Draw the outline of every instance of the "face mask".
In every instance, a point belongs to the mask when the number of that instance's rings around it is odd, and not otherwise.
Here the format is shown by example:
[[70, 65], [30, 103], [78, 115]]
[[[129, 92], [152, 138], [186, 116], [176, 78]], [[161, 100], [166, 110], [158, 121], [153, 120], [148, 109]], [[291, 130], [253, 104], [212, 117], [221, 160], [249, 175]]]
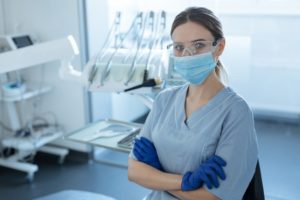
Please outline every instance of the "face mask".
[[212, 52], [207, 52], [209, 53], [205, 53], [191, 56], [178, 57], [174, 56], [173, 59], [174, 65], [174, 69], [187, 81], [194, 85], [199, 85], [203, 83], [204, 81], [208, 76], [214, 69], [215, 68], [217, 63], [213, 56]]

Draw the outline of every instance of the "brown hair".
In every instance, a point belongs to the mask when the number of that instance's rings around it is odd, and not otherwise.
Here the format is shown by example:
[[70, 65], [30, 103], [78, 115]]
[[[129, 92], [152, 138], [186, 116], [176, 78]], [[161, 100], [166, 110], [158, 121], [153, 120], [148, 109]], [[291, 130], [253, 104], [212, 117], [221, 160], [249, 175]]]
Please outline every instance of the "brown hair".
[[[170, 34], [172, 35], [176, 27], [190, 21], [198, 24], [201, 25], [211, 32], [214, 38], [214, 41], [218, 41], [220, 39], [224, 38], [224, 35], [222, 29], [222, 25], [220, 21], [214, 14], [212, 11], [206, 8], [202, 7], [189, 7], [177, 15], [174, 20], [171, 29]], [[216, 74], [221, 80], [222, 78], [227, 79], [227, 75], [225, 70], [221, 62], [218, 60], [216, 69], [215, 70]]]

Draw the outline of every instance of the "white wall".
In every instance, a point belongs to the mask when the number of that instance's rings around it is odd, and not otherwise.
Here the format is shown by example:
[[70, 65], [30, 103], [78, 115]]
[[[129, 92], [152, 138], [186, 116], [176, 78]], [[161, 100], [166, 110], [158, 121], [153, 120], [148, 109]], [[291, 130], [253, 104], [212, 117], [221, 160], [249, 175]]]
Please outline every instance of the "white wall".
[[[249, 38], [251, 42], [248, 50], [245, 52], [246, 41], [241, 41], [232, 46], [229, 41], [225, 51], [224, 57], [227, 53], [227, 59], [223, 60], [231, 73], [229, 76], [231, 86], [243, 96], [254, 110], [257, 116], [272, 118], [280, 118], [299, 122], [300, 118], [300, 95], [298, 86], [300, 83], [299, 74], [300, 76], [300, 62], [298, 58], [300, 55], [300, 47], [297, 45], [300, 41], [298, 37], [293, 37], [291, 33], [299, 32], [300, 12], [296, 13], [288, 13], [283, 9], [269, 14], [266, 9], [264, 14], [247, 12], [241, 13], [224, 13], [220, 16], [222, 20], [225, 31], [225, 36], [236, 36]], [[243, 72], [243, 76], [235, 72]], [[230, 55], [231, 60], [227, 60]], [[235, 69], [230, 68], [235, 65]], [[243, 59], [246, 55], [247, 59]]]
[[[79, 25], [78, 6], [76, 0], [42, 0], [28, 0], [24, 1], [18, 0], [3, 0], [5, 4], [5, 29], [7, 34], [21, 33], [25, 32], [26, 33], [34, 34], [39, 41], [45, 41], [65, 37], [70, 34], [72, 34], [79, 45]], [[22, 71], [22, 73], [28, 82], [37, 82], [52, 86], [54, 90], [42, 96], [37, 100], [33, 100], [19, 104], [19, 110], [23, 117], [23, 123], [30, 119], [35, 112], [38, 115], [42, 115], [47, 112], [51, 112], [55, 114], [59, 123], [61, 123], [64, 127], [66, 132], [69, 132], [79, 128], [85, 125], [84, 104], [84, 89], [78, 84], [60, 80], [58, 74], [59, 62], [47, 63], [43, 66], [38, 66]], [[73, 61], [73, 65], [80, 67], [80, 57], [78, 56]]]

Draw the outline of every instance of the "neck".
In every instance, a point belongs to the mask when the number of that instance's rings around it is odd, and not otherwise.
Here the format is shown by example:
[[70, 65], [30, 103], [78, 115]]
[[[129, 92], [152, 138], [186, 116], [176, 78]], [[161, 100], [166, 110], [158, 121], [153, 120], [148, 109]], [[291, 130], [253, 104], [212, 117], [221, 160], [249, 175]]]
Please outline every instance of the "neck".
[[203, 84], [199, 85], [190, 85], [189, 88], [188, 92], [187, 97], [188, 98], [192, 101], [204, 100], [208, 100], [212, 98], [214, 96], [221, 90], [225, 87], [224, 86], [215, 73], [216, 72], [214, 72], [210, 74], [204, 82]]

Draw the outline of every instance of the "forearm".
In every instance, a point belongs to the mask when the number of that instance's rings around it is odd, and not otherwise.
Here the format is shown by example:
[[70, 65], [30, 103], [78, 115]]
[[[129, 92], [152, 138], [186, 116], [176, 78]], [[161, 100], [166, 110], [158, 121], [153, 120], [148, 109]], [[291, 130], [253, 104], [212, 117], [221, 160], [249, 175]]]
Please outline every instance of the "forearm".
[[167, 191], [171, 194], [179, 199], [184, 200], [196, 200], [200, 199], [207, 200], [219, 200], [219, 198], [215, 196], [214, 195], [203, 188], [201, 188], [196, 190], [185, 192], [178, 190]]
[[180, 199], [185, 200], [203, 199], [206, 200], [220, 200], [209, 192], [203, 188], [197, 190], [185, 192], [181, 191], [181, 186], [182, 176], [174, 174], [166, 173], [160, 171], [150, 166], [138, 161], [129, 158], [128, 165], [128, 176], [129, 180], [150, 189], [167, 191], [174, 196]]
[[137, 183], [138, 184], [150, 189], [159, 190], [180, 190], [181, 186], [181, 182], [182, 176], [180, 175], [165, 173], [158, 170], [150, 166], [138, 161], [131, 159], [129, 159], [128, 164], [128, 176], [129, 180]]

